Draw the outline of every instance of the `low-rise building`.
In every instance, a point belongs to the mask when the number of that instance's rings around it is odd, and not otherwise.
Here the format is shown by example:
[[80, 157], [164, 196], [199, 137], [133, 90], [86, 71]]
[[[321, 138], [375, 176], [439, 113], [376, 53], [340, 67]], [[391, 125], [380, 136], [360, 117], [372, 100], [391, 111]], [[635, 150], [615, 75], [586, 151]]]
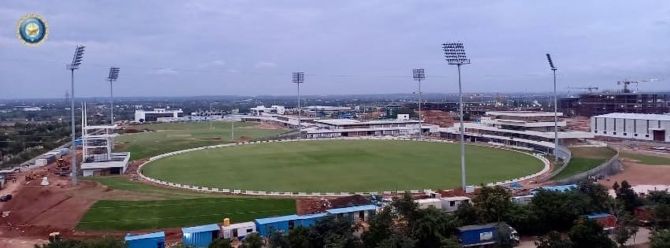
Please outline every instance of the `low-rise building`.
[[251, 115], [254, 116], [261, 116], [267, 114], [276, 114], [283, 115], [286, 111], [285, 107], [284, 106], [276, 105], [272, 105], [271, 107], [259, 106], [251, 108], [250, 109]]
[[[361, 121], [350, 119], [318, 119], [313, 121], [314, 125], [303, 130], [303, 136], [310, 138], [326, 138], [347, 137], [370, 136], [411, 136], [418, 135], [419, 131], [419, 120], [400, 119], [384, 120]], [[423, 133], [436, 132], [439, 126], [424, 124], [421, 127]]]
[[670, 114], [649, 114], [627, 113], [612, 113], [608, 114], [600, 115], [591, 118], [591, 131], [593, 135], [598, 136], [618, 138], [666, 142], [670, 142]]

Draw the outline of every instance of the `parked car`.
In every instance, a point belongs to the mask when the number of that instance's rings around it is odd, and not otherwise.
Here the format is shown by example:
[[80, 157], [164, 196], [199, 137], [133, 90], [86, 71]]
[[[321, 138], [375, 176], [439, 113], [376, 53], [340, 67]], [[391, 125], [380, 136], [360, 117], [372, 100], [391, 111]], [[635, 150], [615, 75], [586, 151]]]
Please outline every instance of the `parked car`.
[[0, 202], [6, 202], [12, 199], [12, 195], [11, 194], [7, 194], [7, 195], [0, 196]]

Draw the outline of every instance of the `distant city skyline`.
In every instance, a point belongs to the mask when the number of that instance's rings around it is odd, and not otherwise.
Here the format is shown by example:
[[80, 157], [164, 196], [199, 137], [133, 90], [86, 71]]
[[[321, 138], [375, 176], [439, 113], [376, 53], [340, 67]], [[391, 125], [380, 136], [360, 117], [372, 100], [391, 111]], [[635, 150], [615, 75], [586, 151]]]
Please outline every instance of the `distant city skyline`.
[[[69, 89], [69, 72], [64, 69], [78, 43], [87, 46], [81, 69], [76, 72], [76, 97], [106, 97], [109, 85], [105, 80], [110, 66], [119, 66], [121, 71], [114, 93], [119, 97], [236, 95], [245, 96], [296, 94], [291, 79], [292, 71], [305, 71], [305, 81], [300, 92], [306, 95], [333, 95], [411, 93], [417, 88], [411, 74], [413, 68], [425, 68], [427, 78], [422, 83], [424, 93], [457, 93], [456, 69], [445, 62], [441, 47], [442, 42], [462, 41], [473, 64], [463, 67], [464, 92], [551, 92], [552, 86], [551, 72], [546, 62], [545, 53], [551, 53], [558, 70], [559, 91], [578, 92], [567, 87], [597, 86], [602, 90], [619, 90], [618, 80], [642, 80], [655, 78], [659, 81], [639, 84], [639, 91], [669, 91], [670, 85], [670, 2], [664, 1], [517, 1], [384, 1], [380, 0], [310, 1], [57, 1], [32, 2], [9, 0], [0, 7], [0, 99], [31, 98], [62, 98]], [[23, 15], [36, 12], [48, 20], [49, 38], [39, 47], [26, 47], [16, 38], [16, 23]]]

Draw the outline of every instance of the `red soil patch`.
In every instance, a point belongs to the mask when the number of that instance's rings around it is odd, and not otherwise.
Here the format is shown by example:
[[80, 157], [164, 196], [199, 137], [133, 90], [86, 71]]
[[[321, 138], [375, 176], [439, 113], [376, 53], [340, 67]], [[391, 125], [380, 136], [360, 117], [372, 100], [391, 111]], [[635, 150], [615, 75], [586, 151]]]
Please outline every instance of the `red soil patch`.
[[670, 184], [670, 166], [654, 165], [644, 165], [629, 161], [624, 161], [624, 170], [621, 172], [598, 182], [609, 188], [610, 188], [615, 181], [622, 182], [620, 181], [627, 180], [632, 185], [638, 185], [645, 184], [649, 185], [660, 184]]

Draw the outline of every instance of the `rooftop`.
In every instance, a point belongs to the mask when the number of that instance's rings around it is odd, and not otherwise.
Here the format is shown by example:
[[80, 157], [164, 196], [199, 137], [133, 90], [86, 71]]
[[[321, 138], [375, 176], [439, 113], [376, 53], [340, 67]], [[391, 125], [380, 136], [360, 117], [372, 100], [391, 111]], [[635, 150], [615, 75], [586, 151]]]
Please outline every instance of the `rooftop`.
[[207, 224], [209, 225], [204, 225], [192, 227], [188, 227], [182, 228], [182, 232], [185, 233], [193, 233], [206, 232], [219, 231], [220, 229], [219, 225], [217, 224]]
[[608, 113], [610, 114], [599, 115], [594, 117], [614, 118], [625, 119], [634, 119], [664, 121], [670, 121], [670, 114], [651, 114], [629, 113]]
[[[490, 111], [485, 113], [487, 114], [485, 115], [505, 116], [526, 117], [545, 117], [554, 116], [554, 112], [529, 111]], [[563, 116], [563, 112], [558, 112], [557, 115], [559, 116]]]
[[327, 210], [328, 213], [333, 214], [348, 213], [352, 212], [367, 211], [375, 210], [378, 208], [374, 205], [363, 205], [359, 206], [349, 207], [343, 208], [339, 208], [331, 209]]
[[131, 233], [126, 234], [125, 241], [139, 240], [142, 239], [162, 238], [166, 237], [165, 236], [165, 233], [162, 231], [158, 232], [143, 234], [129, 234]]
[[457, 228], [458, 230], [462, 232], [465, 231], [476, 230], [488, 228], [492, 228], [496, 227], [497, 223], [490, 223], [488, 224], [476, 225], [472, 225], [464, 226]]

